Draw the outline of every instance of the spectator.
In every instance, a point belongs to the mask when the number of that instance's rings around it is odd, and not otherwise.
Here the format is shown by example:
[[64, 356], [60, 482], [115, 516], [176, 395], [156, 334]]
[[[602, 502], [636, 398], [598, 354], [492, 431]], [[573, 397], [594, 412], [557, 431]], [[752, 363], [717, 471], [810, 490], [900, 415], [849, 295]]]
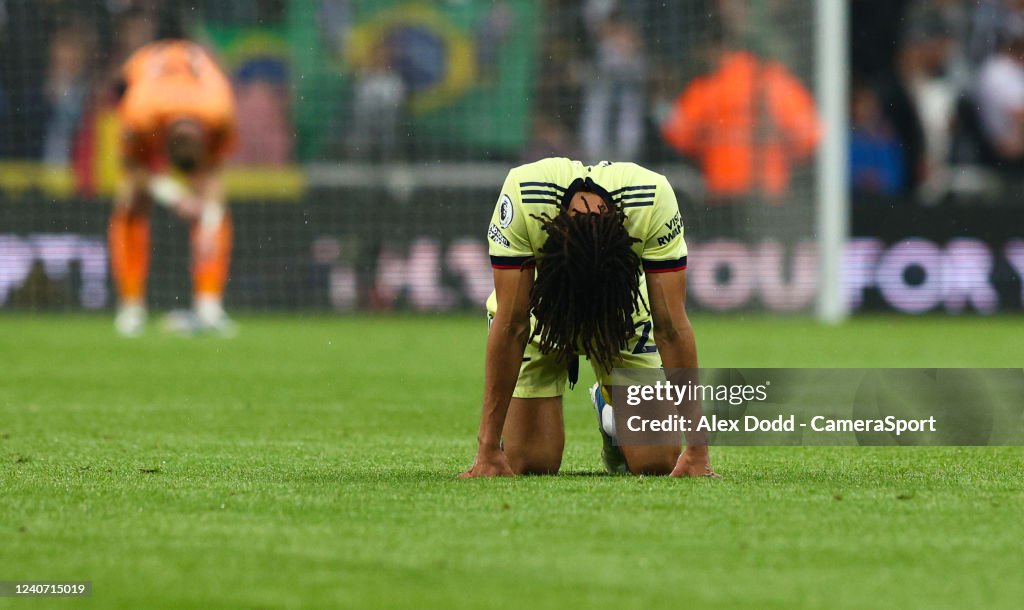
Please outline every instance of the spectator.
[[787, 26], [791, 25], [794, 7], [792, 2], [736, 0], [715, 0], [716, 14], [720, 20], [727, 39], [763, 58], [770, 58], [791, 66], [800, 59], [797, 41], [793, 40], [791, 32], [787, 33]]
[[156, 14], [139, 7], [132, 7], [122, 12], [117, 19], [113, 38], [114, 46], [111, 58], [112, 71], [119, 71], [124, 62], [136, 51], [157, 38], [157, 26], [159, 20]]
[[16, 2], [4, 1], [6, 27], [0, 32], [2, 45], [0, 49], [0, 73], [3, 77], [8, 107], [7, 119], [10, 130], [0, 136], [0, 152], [15, 158], [41, 159], [47, 120], [47, 103], [44, 91], [50, 35], [48, 27], [52, 20], [53, 8], [40, 2], [23, 0]]
[[[8, 124], [7, 109], [8, 111], [7, 95], [4, 84], [5, 76], [5, 67], [4, 62], [0, 59], [0, 133], [9, 134], [11, 129]], [[7, 38], [6, 25], [7, 27], [7, 18], [6, 5], [4, 1], [0, 0], [0, 58], [6, 53], [5, 43]], [[0, 156], [3, 156], [6, 152], [4, 144], [0, 142]]]
[[63, 166], [69, 163], [72, 142], [78, 129], [91, 83], [89, 61], [92, 57], [95, 46], [94, 34], [86, 26], [74, 25], [58, 30], [53, 37], [50, 48], [50, 58], [44, 88], [44, 94], [50, 110], [44, 138], [43, 160], [46, 164]]
[[793, 164], [808, 158], [815, 149], [820, 137], [820, 128], [811, 94], [781, 63], [762, 60], [750, 52], [719, 48], [717, 66], [711, 73], [695, 78], [677, 99], [662, 129], [664, 139], [681, 153], [695, 158], [701, 165], [708, 192], [713, 202], [728, 203], [738, 197], [761, 194], [776, 202], [787, 192]]
[[474, 42], [479, 81], [484, 84], [493, 84], [497, 79], [498, 62], [500, 58], [503, 45], [509, 38], [515, 19], [513, 12], [507, 1], [503, 0], [492, 2], [488, 10], [479, 18], [474, 30]]
[[973, 10], [967, 54], [972, 66], [977, 67], [992, 55], [998, 51], [1002, 34], [1005, 30], [1019, 30], [1024, 28], [1024, 0], [980, 0]]
[[[11, 128], [8, 117], [8, 108], [7, 95], [4, 86], [2, 73], [0, 73], [0, 133], [9, 134], [11, 133]], [[7, 152], [6, 147], [3, 142], [0, 142], [0, 157], [6, 156]]]
[[956, 104], [957, 90], [955, 85], [947, 76], [947, 68], [953, 48], [953, 40], [944, 22], [934, 14], [908, 31], [907, 37], [897, 56], [894, 77], [885, 88], [883, 101], [887, 118], [897, 133], [903, 147], [905, 184], [907, 194], [920, 194], [931, 201], [943, 193], [949, 176], [948, 163]]
[[643, 139], [644, 95], [647, 73], [647, 66], [640, 37], [634, 25], [616, 10], [613, 3], [592, 0], [585, 7], [591, 29], [595, 37], [595, 54], [590, 75], [585, 81], [581, 124], [583, 153], [588, 161], [595, 162], [604, 159], [633, 159], [637, 157]]
[[969, 56], [972, 14], [972, 8], [961, 0], [913, 0], [907, 10], [903, 35], [904, 40], [911, 38], [919, 32], [936, 31], [947, 36], [949, 48], [944, 69], [952, 83], [958, 91], [965, 89], [968, 85], [973, 68]]
[[[581, 87], [588, 71], [581, 61], [580, 42], [586, 39], [585, 26], [579, 18], [579, 2], [566, 0], [547, 0], [546, 16], [538, 34], [538, 57], [545, 59], [542, 69], [536, 71], [534, 108], [542, 109], [552, 118], [568, 122], [570, 117], [580, 117]], [[577, 138], [578, 134], [574, 128], [573, 138]]]
[[398, 155], [399, 132], [406, 96], [406, 87], [404, 81], [392, 65], [392, 47], [385, 41], [378, 41], [366, 64], [359, 72], [355, 83], [350, 136], [348, 143], [350, 157], [357, 159], [374, 159], [382, 161], [396, 160]]
[[1024, 157], [1024, 31], [1006, 31], [998, 52], [990, 57], [982, 64], [978, 78], [975, 94], [983, 134], [1003, 167], [1019, 166]]
[[561, 122], [553, 119], [541, 111], [534, 114], [532, 136], [527, 145], [522, 160], [527, 163], [550, 157], [558, 157], [577, 158], [577, 152], [571, 134], [566, 130]]
[[852, 122], [849, 141], [850, 149], [850, 171], [851, 187], [856, 193], [894, 195], [902, 192], [904, 179], [903, 152], [896, 134], [883, 115], [877, 93], [870, 87], [862, 83], [855, 83], [852, 89], [852, 96], [850, 109]]

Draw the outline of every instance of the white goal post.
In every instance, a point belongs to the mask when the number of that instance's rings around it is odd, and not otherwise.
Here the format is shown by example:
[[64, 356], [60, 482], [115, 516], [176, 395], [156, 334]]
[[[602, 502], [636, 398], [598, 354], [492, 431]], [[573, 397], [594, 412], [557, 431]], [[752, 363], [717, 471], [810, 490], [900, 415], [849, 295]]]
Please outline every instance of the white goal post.
[[816, 310], [818, 319], [826, 324], [837, 324], [848, 316], [848, 308], [843, 279], [843, 254], [848, 239], [850, 202], [848, 180], [848, 89], [849, 85], [848, 4], [847, 0], [818, 0], [816, 14], [816, 84], [824, 134], [818, 154], [817, 189], [817, 219], [816, 228], [818, 248], [819, 290]]

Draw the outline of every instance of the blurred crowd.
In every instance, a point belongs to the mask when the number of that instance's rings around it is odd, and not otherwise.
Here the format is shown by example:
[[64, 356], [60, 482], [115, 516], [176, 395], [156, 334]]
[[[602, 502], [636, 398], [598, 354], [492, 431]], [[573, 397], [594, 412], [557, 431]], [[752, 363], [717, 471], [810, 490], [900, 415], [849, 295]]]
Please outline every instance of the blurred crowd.
[[524, 157], [560, 154], [592, 161], [603, 159], [627, 159], [658, 163], [688, 162], [701, 171], [711, 203], [725, 203], [754, 196], [770, 201], [781, 201], [804, 170], [818, 143], [821, 131], [809, 82], [813, 68], [812, 58], [798, 46], [801, 38], [812, 45], [814, 13], [790, 1], [694, 0], [675, 3], [610, 0], [585, 0], [581, 2], [548, 2], [552, 18], [543, 38], [545, 59], [556, 60], [544, 66], [535, 120], [534, 141]]
[[[784, 196], [798, 177], [807, 173], [822, 132], [813, 98], [814, 11], [796, 0], [680, 0], [543, 0], [528, 142], [516, 156], [521, 160], [561, 154], [586, 160], [631, 159], [651, 163], [689, 162], [703, 174], [708, 193], [722, 201], [754, 194], [771, 199]], [[850, 185], [859, 194], [910, 196], [924, 203], [1013, 181], [1024, 165], [1024, 0], [851, 0]], [[0, 153], [0, 157], [41, 160], [52, 165], [73, 165], [96, 123], [85, 118], [112, 105], [111, 89], [120, 65], [131, 52], [153, 39], [193, 31], [178, 18], [183, 14], [234, 23], [284, 22], [291, 1], [281, 0], [234, 2], [167, 0], [0, 0]], [[377, 160], [435, 158], [402, 141], [408, 85], [392, 68], [386, 47], [376, 48], [355, 76], [345, 135], [334, 149], [339, 159], [367, 155]], [[256, 70], [234, 74], [243, 127], [236, 161], [264, 166], [295, 161], [287, 74]], [[498, 40], [515, 34], [509, 0], [494, 0], [480, 40]], [[476, 50], [482, 80], [492, 78], [498, 45], [481, 44]], [[326, 20], [351, 8], [352, 0], [304, 0], [319, 3]]]
[[[39, 160], [51, 166], [91, 165], [103, 162], [94, 158], [98, 152], [117, 148], [115, 128], [113, 146], [103, 147], [98, 141], [109, 134], [99, 133], [115, 114], [121, 68], [128, 57], [144, 45], [161, 38], [184, 37], [194, 31], [195, 22], [188, 21], [185, 4], [194, 5], [195, 13], [231, 21], [258, 23], [265, 17], [280, 19], [286, 3], [282, 0], [261, 0], [241, 3], [193, 2], [187, 3], [163, 0], [0, 0], [0, 135], [0, 157], [24, 160]], [[284, 75], [257, 66], [233, 73], [240, 123], [247, 127], [240, 130], [236, 162], [256, 164], [282, 164], [291, 161], [291, 128], [289, 124], [287, 82]]]
[[132, 50], [157, 37], [156, 22], [126, 7], [90, 2], [73, 3], [50, 0], [4, 0], [0, 5], [0, 132], [5, 135], [0, 141], [0, 155], [22, 159], [38, 159], [57, 164], [68, 163], [86, 107], [99, 100], [115, 80], [118, 68]]
[[1024, 165], [1024, 0], [913, 0], [901, 3], [867, 1], [853, 2], [852, 45], [853, 75], [851, 81], [851, 181], [855, 192], [912, 196], [922, 203], [939, 202], [951, 194], [974, 193], [1016, 182]]

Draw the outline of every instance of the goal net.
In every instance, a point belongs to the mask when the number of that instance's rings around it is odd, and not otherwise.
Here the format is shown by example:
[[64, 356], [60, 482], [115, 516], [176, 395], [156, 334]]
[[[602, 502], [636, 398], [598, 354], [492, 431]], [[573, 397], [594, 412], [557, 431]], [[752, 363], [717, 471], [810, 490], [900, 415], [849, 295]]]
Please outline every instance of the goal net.
[[[105, 309], [114, 305], [105, 232], [119, 171], [120, 134], [114, 89], [120, 65], [136, 48], [164, 36], [187, 36], [209, 47], [232, 80], [238, 111], [240, 140], [225, 172], [235, 237], [226, 305], [237, 310], [479, 309], [492, 287], [484, 234], [498, 190], [509, 167], [547, 156], [638, 162], [667, 175], [679, 196], [690, 249], [690, 306], [713, 310], [811, 311], [817, 290], [815, 158], [824, 132], [814, 100], [815, 10], [813, 2], [714, 0], [464, 0], [460, 1], [358, 0], [0, 0], [0, 308], [38, 310]], [[151, 269], [147, 299], [157, 309], [186, 305], [190, 296], [187, 226], [159, 208], [153, 212]]]

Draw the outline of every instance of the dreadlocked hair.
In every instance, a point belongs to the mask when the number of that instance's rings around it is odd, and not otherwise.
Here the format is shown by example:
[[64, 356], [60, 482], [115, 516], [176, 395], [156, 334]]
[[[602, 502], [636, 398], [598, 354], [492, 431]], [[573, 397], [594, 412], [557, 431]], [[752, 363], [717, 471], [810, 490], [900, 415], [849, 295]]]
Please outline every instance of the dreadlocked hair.
[[639, 240], [631, 236], [624, 227], [625, 213], [617, 207], [595, 213], [585, 201], [588, 211], [584, 213], [533, 216], [540, 221], [548, 236], [537, 257], [537, 275], [531, 294], [531, 309], [537, 321], [534, 335], [539, 337], [539, 349], [544, 354], [555, 354], [559, 360], [566, 361], [580, 352], [606, 371], [610, 371], [619, 360], [619, 355], [635, 332], [632, 314], [641, 306], [647, 308], [640, 291], [641, 260], [631, 247]]

